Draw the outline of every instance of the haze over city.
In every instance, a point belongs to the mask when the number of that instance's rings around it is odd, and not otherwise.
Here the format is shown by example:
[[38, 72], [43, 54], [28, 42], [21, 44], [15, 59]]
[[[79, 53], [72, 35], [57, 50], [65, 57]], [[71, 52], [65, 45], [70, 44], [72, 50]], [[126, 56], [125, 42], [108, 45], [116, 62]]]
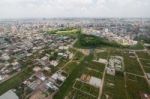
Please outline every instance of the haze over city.
[[149, 8], [150, 10], [150, 0], [1, 0], [0, 3], [0, 19], [19, 18], [52, 18], [59, 17], [57, 18], [66, 17], [97, 17], [95, 18], [104, 17], [137, 17], [141, 18], [150, 17]]
[[0, 0], [0, 99], [150, 99], [150, 12], [150, 0]]

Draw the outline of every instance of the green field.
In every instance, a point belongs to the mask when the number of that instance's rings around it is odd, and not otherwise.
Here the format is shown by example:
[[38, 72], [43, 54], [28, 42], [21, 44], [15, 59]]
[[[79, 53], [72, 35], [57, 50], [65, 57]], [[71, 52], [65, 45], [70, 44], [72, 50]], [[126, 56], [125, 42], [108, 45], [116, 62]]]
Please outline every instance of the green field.
[[150, 93], [150, 90], [146, 81], [144, 78], [131, 75], [129, 75], [131, 76], [127, 75], [127, 89], [128, 99], [141, 99], [140, 96], [140, 92]]
[[98, 99], [95, 97], [93, 97], [84, 93], [83, 93], [80, 91], [73, 89], [72, 89], [69, 94], [70, 95], [66, 95], [68, 96], [64, 98], [69, 99]]
[[108, 52], [106, 51], [97, 53], [95, 51], [94, 55], [94, 59], [98, 60], [99, 58], [106, 59], [107, 59], [108, 55]]
[[133, 73], [139, 75], [143, 75], [143, 73], [139, 64], [136, 57], [132, 58], [133, 57], [128, 57], [130, 56], [128, 52], [124, 53], [123, 54], [125, 67], [125, 71], [131, 73]]
[[74, 35], [78, 33], [80, 31], [77, 29], [73, 29], [71, 30], [61, 31], [57, 31], [56, 34], [63, 35]]
[[102, 76], [103, 72], [100, 72], [100, 71], [89, 68], [86, 68], [83, 73], [87, 75], [94, 76], [95, 77], [102, 78]]
[[81, 61], [79, 60], [83, 59], [84, 56], [81, 52], [77, 51], [76, 51], [74, 56], [73, 59], [73, 60], [77, 61]]
[[119, 74], [114, 75], [116, 76], [106, 75], [105, 80], [105, 84], [104, 85], [102, 99], [107, 99], [106, 97], [108, 94], [109, 98], [108, 99], [128, 99], [126, 97], [125, 90], [125, 86], [124, 75], [121, 73], [117, 73]]
[[108, 75], [105, 76], [105, 80], [104, 83], [105, 81], [103, 88], [103, 90], [102, 99], [106, 99], [106, 96], [110, 96], [108, 97], [113, 98], [113, 90], [115, 90], [114, 87], [114, 76]]
[[74, 88], [77, 90], [92, 96], [97, 97], [98, 97], [99, 92], [99, 88], [94, 87], [90, 85], [77, 80], [74, 85]]
[[76, 78], [80, 77], [86, 67], [88, 61], [89, 63], [93, 58], [93, 56], [91, 55], [88, 56], [86, 56], [86, 57], [81, 59], [79, 64], [72, 70], [69, 76], [64, 83], [60, 88], [58, 93], [55, 95], [54, 99], [62, 99], [67, 95], [69, 94], [70, 90], [71, 90], [73, 85]]
[[141, 62], [143, 66], [146, 66], [150, 68], [150, 59], [140, 59], [140, 63]]
[[75, 36], [76, 34], [76, 37], [79, 32], [80, 34], [80, 29], [70, 28], [61, 28], [59, 29], [58, 29], [46, 31], [48, 35], [49, 34], [55, 34], [62, 35], [67, 36], [65, 35], [70, 36]]
[[150, 67], [148, 67], [144, 66], [144, 69], [146, 73], [150, 73]]
[[67, 64], [68, 65], [63, 68], [63, 69], [66, 73], [70, 74], [75, 67], [76, 69], [77, 63], [75, 62], [71, 62]]
[[140, 51], [138, 51], [136, 52], [139, 58], [148, 59], [150, 59], [150, 56], [147, 52], [143, 51], [138, 52]]
[[100, 63], [91, 61], [92, 62], [90, 62], [85, 66], [90, 68], [93, 69], [94, 69], [100, 72], [103, 72], [105, 67], [105, 64]]

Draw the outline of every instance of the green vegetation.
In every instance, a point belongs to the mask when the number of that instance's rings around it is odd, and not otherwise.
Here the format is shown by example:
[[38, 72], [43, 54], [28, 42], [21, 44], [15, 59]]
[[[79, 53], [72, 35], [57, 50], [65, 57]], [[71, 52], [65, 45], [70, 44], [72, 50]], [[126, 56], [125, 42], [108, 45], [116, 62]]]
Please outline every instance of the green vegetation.
[[96, 53], [95, 51], [94, 55], [94, 59], [98, 60], [99, 58], [106, 59], [107, 59], [108, 55], [108, 52], [106, 51], [102, 52], [98, 52]]
[[84, 72], [83, 73], [87, 75], [93, 76], [98, 78], [102, 77], [102, 72], [101, 72], [98, 70], [93, 69], [89, 68], [86, 68]]
[[78, 36], [78, 40], [75, 44], [74, 46], [77, 47], [82, 48], [97, 47], [102, 47], [104, 46], [109, 47], [107, 46], [116, 47], [121, 47], [121, 45], [115, 42], [109, 42], [107, 39], [95, 36], [91, 35], [81, 34], [81, 32]]
[[64, 83], [60, 88], [58, 93], [55, 95], [54, 99], [63, 99], [70, 91], [71, 90], [75, 80], [78, 76], [79, 78], [86, 66], [85, 62], [87, 61], [87, 62], [92, 60], [93, 57], [90, 55], [86, 57], [79, 61], [81, 62], [75, 67], [77, 68], [74, 68], [71, 72], [69, 76]]
[[150, 37], [142, 35], [138, 35], [140, 36], [135, 37], [135, 40], [140, 41], [144, 41], [146, 43], [150, 43]]
[[78, 61], [80, 61], [83, 57], [84, 56], [81, 52], [77, 51], [76, 50], [75, 57], [74, 55], [73, 60]]
[[80, 31], [76, 29], [72, 29], [72, 30], [61, 31], [57, 31], [56, 34], [65, 35], [74, 35], [78, 33]]
[[111, 98], [113, 98], [114, 82], [114, 76], [108, 75], [106, 74], [105, 79], [104, 83], [105, 81], [103, 88], [103, 92], [102, 99], [107, 99], [106, 96], [106, 95], [110, 97]]
[[77, 90], [74, 89], [73, 88], [67, 97], [67, 99], [74, 99], [72, 98], [77, 99], [97, 99], [97, 98], [89, 95]]
[[18, 84], [19, 86], [22, 82], [33, 74], [32, 69], [31, 67], [26, 67], [25, 69], [13, 77], [6, 81], [1, 84], [0, 85], [0, 95], [9, 90], [10, 89], [12, 89], [18, 87]]
[[130, 79], [128, 75], [127, 77], [127, 87], [128, 99], [141, 99], [140, 96], [140, 92], [142, 92], [149, 93], [150, 91], [147, 83], [144, 78], [136, 76], [134, 76], [130, 75]]
[[78, 34], [79, 32], [80, 34], [80, 29], [72, 28], [61, 28], [59, 29], [58, 29], [47, 31], [48, 34], [55, 34], [64, 35], [68, 35], [73, 36]]
[[114, 95], [114, 99], [128, 99], [126, 97], [125, 90], [126, 92], [125, 87], [124, 75], [120, 73], [116, 73], [114, 81], [115, 85], [115, 87], [114, 85], [115, 89], [113, 93]]
[[100, 63], [96, 62], [92, 62], [94, 61], [90, 62], [85, 66], [90, 68], [96, 70], [100, 72], [103, 72], [105, 67], [105, 64]]
[[150, 73], [150, 68], [145, 66], [144, 65], [144, 69], [146, 73]]
[[99, 88], [94, 87], [90, 85], [77, 80], [74, 85], [74, 89], [75, 87], [76, 89], [81, 91], [84, 92], [88, 93], [89, 94], [97, 97], [99, 92]]
[[146, 66], [150, 68], [150, 59], [140, 59], [140, 63], [141, 62], [143, 66]]
[[143, 51], [140, 51], [136, 52], [139, 58], [148, 59], [150, 59], [150, 56], [147, 52]]
[[75, 62], [71, 62], [67, 64], [68, 65], [64, 67], [66, 68], [63, 68], [64, 71], [70, 74], [72, 71], [72, 69], [73, 71], [75, 67], [76, 69], [77, 63]]
[[128, 73], [133, 73], [139, 75], [143, 75], [143, 73], [139, 64], [136, 58], [137, 57], [130, 57], [130, 55], [127, 51], [126, 53], [123, 53], [124, 61], [125, 67], [125, 71], [130, 72]]
[[132, 46], [128, 46], [129, 49], [136, 49], [134, 50], [144, 49], [143, 43], [142, 42], [138, 42], [137, 44]]
[[125, 92], [125, 88], [124, 83], [125, 83], [124, 79], [124, 75], [121, 73], [116, 73], [116, 75], [115, 76], [107, 75], [106, 74], [105, 81], [103, 92], [102, 99], [107, 99], [106, 96], [107, 94], [109, 97], [109, 99], [127, 99], [126, 96]]

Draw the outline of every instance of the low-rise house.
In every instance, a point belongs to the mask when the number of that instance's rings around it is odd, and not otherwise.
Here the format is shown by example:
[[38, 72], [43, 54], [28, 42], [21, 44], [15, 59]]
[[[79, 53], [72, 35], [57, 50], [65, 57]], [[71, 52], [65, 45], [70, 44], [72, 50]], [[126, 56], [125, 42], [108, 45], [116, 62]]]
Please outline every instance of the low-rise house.
[[34, 73], [35, 72], [38, 72], [42, 70], [40, 67], [37, 66], [33, 68]]
[[50, 65], [54, 66], [54, 67], [58, 65], [58, 61], [54, 60], [52, 60], [51, 62], [50, 60]]
[[49, 87], [49, 88], [55, 91], [59, 90], [58, 89], [58, 87], [54, 85], [55, 84], [49, 81], [45, 84]]
[[43, 81], [47, 80], [46, 79], [45, 75], [41, 72], [36, 72], [35, 75], [37, 78]]
[[10, 59], [9, 55], [7, 53], [3, 53], [5, 54], [2, 54], [1, 58], [6, 61]]

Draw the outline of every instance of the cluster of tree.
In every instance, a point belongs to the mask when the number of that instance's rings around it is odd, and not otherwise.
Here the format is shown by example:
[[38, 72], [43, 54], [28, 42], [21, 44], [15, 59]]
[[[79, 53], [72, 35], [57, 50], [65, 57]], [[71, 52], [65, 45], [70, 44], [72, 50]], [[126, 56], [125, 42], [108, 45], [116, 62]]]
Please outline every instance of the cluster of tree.
[[134, 39], [138, 41], [144, 41], [146, 43], [150, 43], [150, 37], [143, 35], [139, 35], [141, 36], [136, 36]]
[[121, 47], [121, 45], [117, 43], [112, 41], [113, 42], [111, 42], [105, 38], [95, 36], [91, 35], [87, 35], [83, 34], [80, 33], [78, 36], [78, 42], [77, 40], [78, 46], [83, 47], [95, 47], [108, 46], [117, 47]]

